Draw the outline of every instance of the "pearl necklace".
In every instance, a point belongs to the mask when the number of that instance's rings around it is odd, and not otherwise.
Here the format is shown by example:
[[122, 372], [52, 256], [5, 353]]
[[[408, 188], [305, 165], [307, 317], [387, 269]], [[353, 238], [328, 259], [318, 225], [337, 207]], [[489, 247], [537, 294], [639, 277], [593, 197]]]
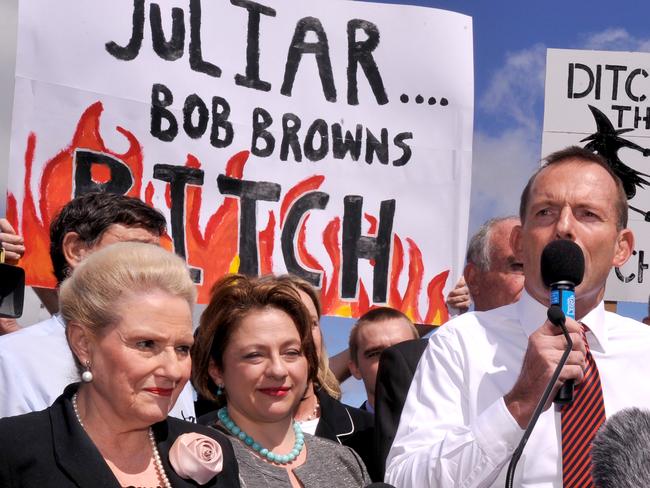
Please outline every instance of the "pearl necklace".
[[282, 465], [290, 464], [298, 457], [304, 446], [304, 435], [298, 422], [293, 421], [293, 427], [295, 435], [295, 442], [293, 447], [289, 454], [283, 455], [275, 453], [266, 448], [264, 448], [251, 437], [242, 430], [237, 425], [230, 417], [225, 406], [218, 411], [218, 417], [222, 424], [236, 437], [255, 452], [261, 456], [263, 460]]
[[308, 415], [306, 419], [302, 420], [299, 420], [295, 419], [299, 422], [307, 422], [312, 420], [318, 417], [319, 415], [320, 405], [317, 399], [313, 410], [309, 415]]
[[[154, 434], [151, 426], [148, 430], [148, 435], [152, 450], [155, 468], [157, 476], [162, 482], [163, 488], [173, 488], [165, 472], [156, 443]], [[80, 416], [77, 403], [77, 393], [75, 393], [72, 398], [73, 409], [76, 417], [81, 427], [85, 430], [84, 424]]]

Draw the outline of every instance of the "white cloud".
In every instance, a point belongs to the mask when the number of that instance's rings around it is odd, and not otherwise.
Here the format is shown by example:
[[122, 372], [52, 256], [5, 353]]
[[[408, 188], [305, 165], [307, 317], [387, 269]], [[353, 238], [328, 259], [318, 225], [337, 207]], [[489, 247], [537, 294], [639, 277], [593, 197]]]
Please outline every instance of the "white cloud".
[[511, 118], [514, 126], [524, 128], [530, 131], [539, 131], [540, 125], [537, 114], [539, 110], [539, 105], [543, 99], [545, 68], [546, 46], [538, 43], [530, 48], [507, 54], [504, 65], [495, 72], [486, 91], [479, 99], [478, 108], [491, 115]]
[[540, 152], [540, 143], [537, 133], [521, 127], [507, 130], [496, 136], [492, 136], [479, 132], [475, 132], [472, 183], [472, 202], [470, 214], [470, 233], [474, 232], [482, 223], [492, 217], [518, 214], [519, 199], [521, 191], [532, 173], [539, 166]]
[[650, 38], [639, 38], [632, 35], [622, 28], [610, 28], [600, 32], [588, 34], [585, 39], [581, 44], [580, 48], [584, 49], [603, 50], [610, 50], [643, 52], [650, 51]]
[[546, 47], [540, 43], [529, 48], [508, 54], [503, 65], [495, 72], [485, 92], [480, 97], [476, 108], [482, 112], [481, 116], [499, 119], [505, 127], [500, 133], [488, 133], [479, 129], [474, 134], [471, 208], [469, 230], [471, 235], [485, 220], [493, 217], [517, 214], [520, 193], [529, 177], [539, 164], [541, 142], [541, 114], [544, 92]]

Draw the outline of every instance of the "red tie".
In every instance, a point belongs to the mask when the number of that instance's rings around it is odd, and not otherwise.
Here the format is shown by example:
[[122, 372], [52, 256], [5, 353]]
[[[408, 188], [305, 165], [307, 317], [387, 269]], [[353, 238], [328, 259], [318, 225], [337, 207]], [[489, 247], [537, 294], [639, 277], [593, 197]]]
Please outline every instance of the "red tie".
[[562, 407], [561, 414], [562, 439], [563, 483], [564, 488], [588, 488], [594, 486], [591, 474], [591, 444], [599, 428], [605, 420], [605, 409], [599, 373], [585, 336], [586, 326], [583, 325], [582, 334], [586, 349], [586, 367], [583, 381], [575, 389], [573, 402]]

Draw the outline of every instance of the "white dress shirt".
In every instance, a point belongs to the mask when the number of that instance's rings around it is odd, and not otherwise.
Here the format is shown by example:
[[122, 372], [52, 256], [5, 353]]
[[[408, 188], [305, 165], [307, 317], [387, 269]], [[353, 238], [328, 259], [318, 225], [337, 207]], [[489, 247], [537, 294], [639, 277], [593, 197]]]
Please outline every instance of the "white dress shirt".
[[[503, 397], [513, 386], [520, 372], [529, 336], [545, 322], [547, 309], [524, 292], [518, 303], [485, 312], [467, 313], [447, 323], [432, 335], [411, 384], [394, 442], [387, 459], [386, 481], [400, 488], [453, 487], [503, 487], [510, 458], [524, 432], [506, 408]], [[607, 417], [629, 406], [650, 407], [650, 326], [606, 311], [601, 303], [581, 320], [588, 327], [587, 340], [600, 373]], [[562, 487], [561, 414], [553, 405], [542, 414], [519, 460], [514, 480], [514, 487]]]
[[[53, 315], [50, 319], [0, 337], [0, 418], [42, 410], [51, 405], [69, 383], [79, 381], [79, 376], [65, 336], [65, 327], [61, 318]], [[194, 401], [193, 389], [188, 382], [168, 415], [186, 420], [195, 421]]]

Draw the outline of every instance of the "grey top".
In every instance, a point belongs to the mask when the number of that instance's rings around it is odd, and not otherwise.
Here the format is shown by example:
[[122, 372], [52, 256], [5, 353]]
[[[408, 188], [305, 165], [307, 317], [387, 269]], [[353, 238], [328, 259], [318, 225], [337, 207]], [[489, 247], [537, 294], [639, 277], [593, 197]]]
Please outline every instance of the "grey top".
[[[307, 458], [304, 464], [294, 469], [293, 472], [305, 488], [330, 488], [334, 487], [357, 488], [365, 487], [371, 483], [370, 478], [364, 465], [359, 456], [351, 449], [328, 440], [304, 434], [305, 444], [307, 451]], [[234, 449], [235, 455], [239, 465], [240, 482], [242, 488], [285, 488], [291, 486], [289, 476], [285, 468], [264, 461], [242, 442], [231, 436], [229, 438]]]

